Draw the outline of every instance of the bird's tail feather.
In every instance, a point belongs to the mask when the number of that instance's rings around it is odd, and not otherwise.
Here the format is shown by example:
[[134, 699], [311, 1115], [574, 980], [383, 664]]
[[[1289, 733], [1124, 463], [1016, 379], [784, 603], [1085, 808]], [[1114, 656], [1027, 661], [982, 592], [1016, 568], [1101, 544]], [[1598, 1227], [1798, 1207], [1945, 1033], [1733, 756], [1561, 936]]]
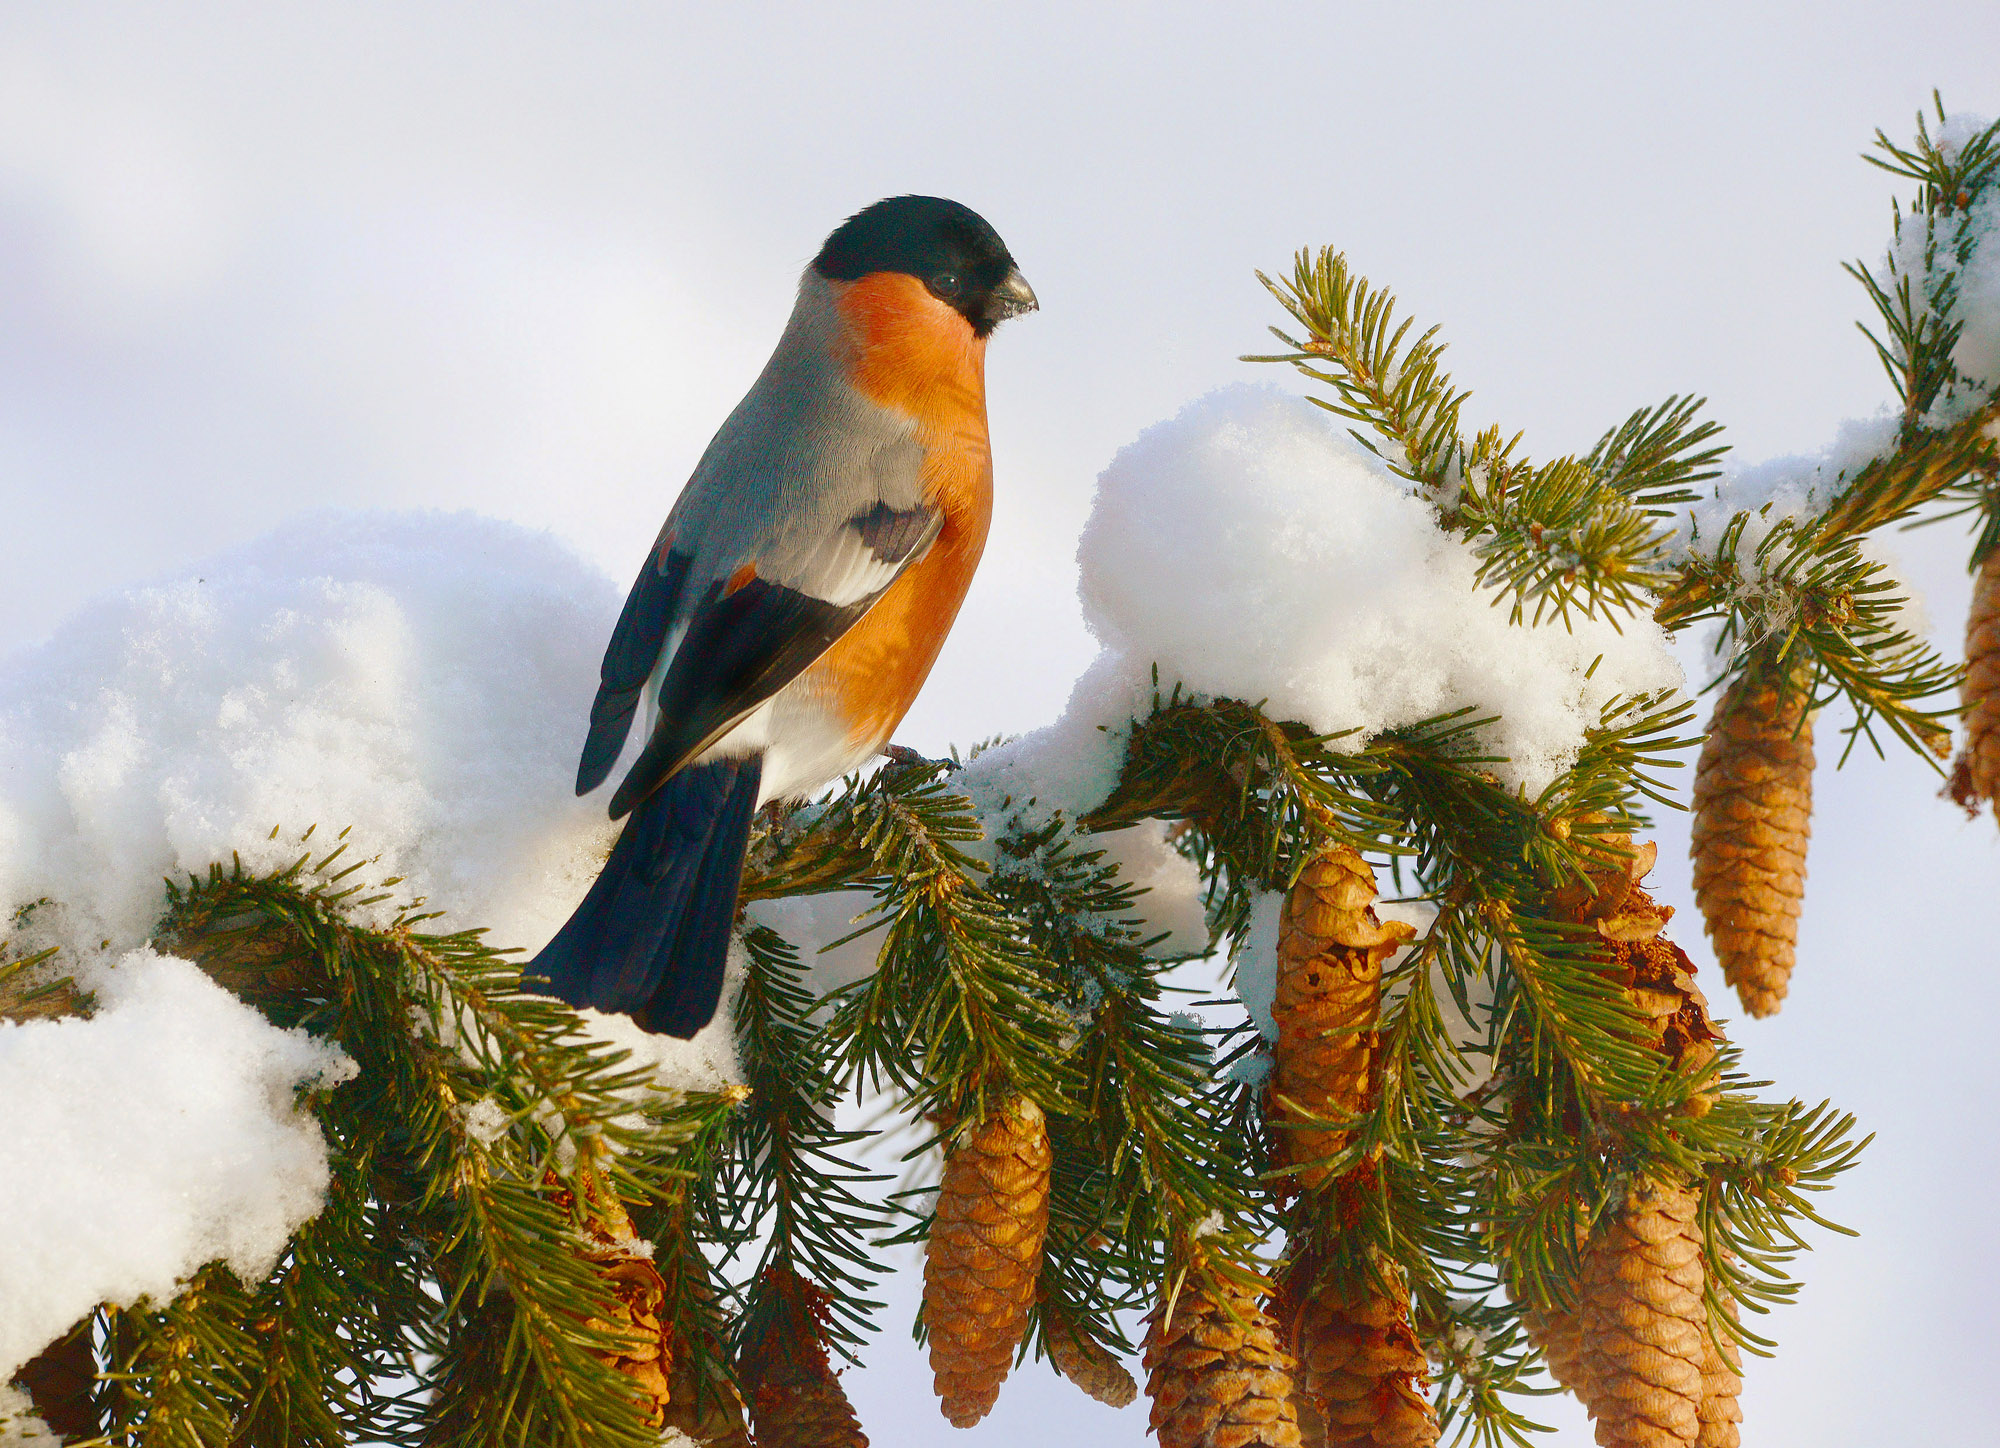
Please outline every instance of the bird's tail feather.
[[646, 1031], [689, 1038], [712, 1018], [719, 1000], [751, 821], [760, 787], [760, 756], [690, 766], [669, 779], [634, 809], [594, 885], [560, 932], [525, 969], [529, 975], [546, 977], [548, 992], [574, 1005], [628, 1014]]

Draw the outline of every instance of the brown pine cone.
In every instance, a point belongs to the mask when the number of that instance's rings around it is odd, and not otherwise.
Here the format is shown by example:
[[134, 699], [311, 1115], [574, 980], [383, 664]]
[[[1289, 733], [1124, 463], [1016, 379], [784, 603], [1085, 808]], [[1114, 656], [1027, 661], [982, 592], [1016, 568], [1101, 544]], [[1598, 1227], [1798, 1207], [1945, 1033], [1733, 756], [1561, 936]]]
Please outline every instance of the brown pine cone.
[[1379, 920], [1371, 906], [1377, 892], [1371, 869], [1353, 848], [1338, 845], [1308, 862], [1285, 898], [1281, 919], [1274, 1014], [1278, 1031], [1267, 1101], [1280, 1155], [1299, 1166], [1296, 1179], [1308, 1189], [1323, 1187], [1330, 1173], [1325, 1163], [1347, 1145], [1348, 1130], [1321, 1122], [1356, 1117], [1367, 1108], [1384, 962], [1415, 933], [1407, 923]]
[[1295, 1386], [1320, 1422], [1325, 1448], [1432, 1448], [1441, 1434], [1438, 1420], [1425, 1394], [1429, 1366], [1411, 1325], [1406, 1294], [1386, 1295], [1371, 1281], [1348, 1289], [1324, 1279], [1308, 1285], [1291, 1307], [1288, 1345], [1296, 1360]]
[[702, 1375], [698, 1382], [692, 1354], [680, 1349], [675, 1353], [669, 1381], [671, 1392], [662, 1427], [676, 1429], [710, 1448], [754, 1448], [746, 1423], [743, 1402], [725, 1374], [719, 1371]]
[[[1692, 1191], [1640, 1182], [1616, 1220], [1583, 1248], [1583, 1277], [1576, 1311], [1531, 1308], [1524, 1323], [1557, 1381], [1576, 1394], [1598, 1422], [1598, 1441], [1610, 1448], [1660, 1448], [1667, 1444], [1692, 1444], [1703, 1412], [1725, 1415], [1720, 1375], [1706, 1386], [1702, 1364], [1708, 1326], [1703, 1301], [1702, 1244]], [[1679, 1069], [1696, 1070], [1714, 1061], [1722, 1035], [1710, 1017], [1690, 959], [1662, 933], [1673, 911], [1654, 902], [1640, 883], [1656, 859], [1649, 843], [1635, 851], [1625, 868], [1600, 872], [1552, 897], [1562, 915], [1596, 930], [1607, 973], [1620, 982], [1649, 1023], [1652, 1044]], [[1712, 1085], [1688, 1100], [1689, 1114], [1705, 1114], [1717, 1095]], [[1629, 847], [1629, 840], [1615, 836], [1609, 843]]]
[[1591, 1385], [1578, 1314], [1570, 1311], [1531, 1309], [1524, 1314], [1523, 1324], [1531, 1342], [1542, 1352], [1547, 1369], [1556, 1382], [1583, 1402], [1589, 1402]]
[[[591, 1355], [626, 1377], [634, 1387], [641, 1411], [649, 1425], [661, 1428], [671, 1396], [670, 1377], [674, 1364], [672, 1324], [659, 1316], [667, 1297], [665, 1281], [650, 1257], [650, 1246], [637, 1240], [626, 1206], [609, 1187], [587, 1169], [580, 1176], [583, 1192], [582, 1257], [596, 1267], [614, 1299], [608, 1317], [586, 1319], [586, 1327], [617, 1340], [617, 1348], [589, 1348]], [[544, 1177], [544, 1188], [565, 1211], [575, 1207], [576, 1195], [553, 1174]]]
[[[1696, 965], [1662, 933], [1675, 912], [1655, 902], [1640, 883], [1656, 861], [1657, 846], [1646, 841], [1620, 867], [1592, 874], [1586, 884], [1573, 884], [1553, 893], [1550, 899], [1564, 917], [1594, 929], [1601, 941], [1606, 973], [1623, 985], [1649, 1024], [1651, 1041], [1680, 1070], [1698, 1070], [1714, 1060], [1723, 1035], [1710, 1016], [1706, 997], [1695, 980]], [[1714, 1103], [1716, 1092], [1713, 1084], [1692, 1096], [1686, 1106], [1690, 1115], [1704, 1115]], [[1610, 844], [1631, 849], [1628, 836], [1610, 836]]]
[[1797, 927], [1805, 881], [1814, 759], [1806, 696], [1799, 677], [1781, 678], [1754, 667], [1730, 684], [1719, 701], [1696, 767], [1692, 845], [1696, 896], [1725, 977], [1752, 1016], [1767, 1016], [1779, 1010], [1794, 964]]
[[933, 1228], [926, 1249], [924, 1311], [936, 1388], [944, 1415], [957, 1427], [971, 1427], [990, 1411], [1023, 1336], [1036, 1289], [1047, 1222], [1051, 1152], [1044, 1115], [1032, 1101], [1016, 1096], [998, 1105], [984, 1121], [962, 1128], [948, 1150]]
[[1293, 1400], [1293, 1361], [1278, 1343], [1275, 1325], [1255, 1294], [1229, 1284], [1214, 1283], [1198, 1271], [1189, 1273], [1169, 1320], [1162, 1307], [1151, 1320], [1143, 1354], [1152, 1406], [1150, 1421], [1161, 1448], [1302, 1448]]
[[824, 1362], [812, 1367], [800, 1365], [768, 1373], [752, 1397], [751, 1408], [757, 1448], [867, 1448], [869, 1440], [862, 1430], [837, 1376]]
[[[740, 1368], [758, 1448], [868, 1448], [868, 1442], [831, 1364], [826, 1339], [827, 1293], [817, 1285], [783, 1268], [772, 1268], [766, 1280], [775, 1310], [760, 1334], [745, 1343]], [[717, 1444], [735, 1444], [735, 1439], [721, 1438]]]
[[1694, 1448], [1700, 1429], [1699, 1410], [1704, 1398], [1703, 1362], [1708, 1323], [1703, 1297], [1704, 1275], [1701, 1234], [1696, 1219], [1697, 1196], [1691, 1189], [1642, 1179], [1632, 1185], [1621, 1213], [1585, 1247], [1578, 1315], [1590, 1394], [1584, 1401], [1596, 1423], [1597, 1442], [1604, 1448]]
[[2000, 814], [2000, 549], [1995, 549], [1982, 563], [1975, 580], [1966, 633], [1966, 673], [1962, 686], [1967, 742], [1954, 778], [1953, 795], [1962, 804], [1972, 809], [1981, 801], [1992, 801]]
[[1051, 1303], [1044, 1302], [1044, 1341], [1056, 1371], [1098, 1401], [1118, 1409], [1129, 1405], [1137, 1395], [1137, 1385], [1130, 1372], [1104, 1346]]
[[1702, 1398], [1698, 1409], [1699, 1427], [1695, 1448], [1740, 1448], [1740, 1425], [1742, 1414], [1739, 1399], [1742, 1387], [1740, 1350], [1735, 1342], [1723, 1334], [1710, 1335], [1704, 1332], [1702, 1365]]

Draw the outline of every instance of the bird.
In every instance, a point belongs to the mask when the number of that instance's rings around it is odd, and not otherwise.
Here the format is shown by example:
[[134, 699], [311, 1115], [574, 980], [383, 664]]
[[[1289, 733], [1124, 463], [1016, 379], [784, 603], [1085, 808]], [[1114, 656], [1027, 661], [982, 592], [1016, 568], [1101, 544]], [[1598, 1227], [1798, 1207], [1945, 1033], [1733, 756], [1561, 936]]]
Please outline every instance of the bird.
[[712, 1019], [719, 1004], [753, 815], [768, 801], [805, 798], [880, 754], [923, 685], [965, 596], [987, 540], [993, 477], [983, 373], [987, 341], [999, 323], [1040, 306], [998, 232], [967, 205], [935, 196], [902, 195], [875, 202], [838, 225], [802, 274], [795, 306], [767, 365], [709, 443], [640, 567], [605, 650], [574, 787], [580, 797], [607, 781], [642, 710], [644, 744], [608, 799], [610, 817], [626, 821], [598, 875], [566, 924], [523, 970], [565, 1003], [628, 1016], [644, 1031], [688, 1039]]

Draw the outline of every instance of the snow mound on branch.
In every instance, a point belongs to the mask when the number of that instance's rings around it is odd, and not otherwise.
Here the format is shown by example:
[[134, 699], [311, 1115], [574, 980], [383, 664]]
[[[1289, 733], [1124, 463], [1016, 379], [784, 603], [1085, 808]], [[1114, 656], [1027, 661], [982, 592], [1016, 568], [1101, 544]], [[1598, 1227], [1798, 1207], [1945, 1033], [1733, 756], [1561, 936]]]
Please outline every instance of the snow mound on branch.
[[141, 949], [89, 975], [101, 1008], [94, 1017], [0, 1024], [0, 1101], [6, 1102], [7, 1128], [0, 1136], [0, 1381], [102, 1301], [128, 1306], [147, 1296], [162, 1304], [176, 1295], [180, 1280], [218, 1259], [248, 1283], [267, 1277], [294, 1230], [320, 1210], [329, 1178], [327, 1145], [314, 1118], [294, 1105], [298, 1087], [343, 1082], [357, 1069], [345, 1053], [298, 1030], [280, 1030], [184, 960]]
[[1868, 417], [1842, 421], [1832, 442], [1816, 453], [1783, 455], [1741, 467], [1726, 467], [1724, 475], [1708, 485], [1708, 496], [1689, 507], [1676, 539], [1682, 557], [1713, 554], [1736, 512], [1748, 514], [1738, 548], [1738, 558], [1746, 567], [1754, 562], [1755, 551], [1782, 520], [1816, 517], [1866, 465], [1895, 451], [1900, 416], [1885, 408]]
[[1360, 749], [1372, 735], [1466, 707], [1497, 718], [1480, 740], [1502, 781], [1535, 794], [1565, 770], [1613, 697], [1677, 686], [1682, 680], [1659, 628], [1648, 618], [1621, 619], [1622, 633], [1603, 619], [1512, 626], [1505, 601], [1474, 583], [1477, 564], [1467, 544], [1440, 528], [1430, 507], [1384, 464], [1303, 400], [1263, 387], [1237, 386], [1210, 393], [1124, 448], [1102, 475], [1079, 550], [1083, 610], [1103, 652], [1076, 685], [1064, 717], [1049, 728], [979, 754], [965, 770], [965, 783], [990, 819], [1021, 810], [1083, 812], [1101, 801], [1117, 779], [1126, 726], [1150, 713], [1156, 665], [1159, 689], [1262, 702], [1267, 713], [1342, 737], [1331, 747]]
[[301, 519], [175, 580], [106, 597], [71, 618], [48, 643], [0, 664], [0, 908], [50, 897], [64, 944], [124, 951], [147, 939], [161, 907], [160, 883], [239, 856], [252, 871], [279, 868], [297, 857], [308, 825], [320, 852], [351, 825], [349, 861], [374, 860], [355, 880], [404, 876], [395, 901], [426, 896], [453, 927], [490, 926], [495, 944], [539, 947], [568, 915], [616, 833], [598, 800], [576, 801], [570, 787], [603, 646], [619, 605], [612, 583], [545, 535], [468, 514], [329, 513]]
[[1964, 327], [1953, 349], [1952, 360], [1959, 374], [1975, 390], [1988, 396], [2000, 387], [2000, 183], [1989, 187], [1985, 196], [1963, 219], [1969, 252], [1958, 277], [1957, 314]]

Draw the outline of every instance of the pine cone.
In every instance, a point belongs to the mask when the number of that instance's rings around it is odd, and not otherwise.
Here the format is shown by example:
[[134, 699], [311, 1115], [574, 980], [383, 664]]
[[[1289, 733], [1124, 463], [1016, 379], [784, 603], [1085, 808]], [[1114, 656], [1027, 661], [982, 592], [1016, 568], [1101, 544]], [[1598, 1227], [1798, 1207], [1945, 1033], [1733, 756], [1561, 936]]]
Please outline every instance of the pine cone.
[[[1699, 1427], [1695, 1448], [1740, 1448], [1740, 1425], [1742, 1414], [1739, 1401], [1742, 1385], [1740, 1373], [1741, 1355], [1736, 1343], [1725, 1335], [1712, 1335], [1704, 1330], [1702, 1368], [1702, 1398], [1698, 1409]], [[1732, 1302], [1729, 1309], [1732, 1319], [1736, 1312]]]
[[1633, 1184], [1620, 1215], [1585, 1247], [1578, 1314], [1590, 1395], [1584, 1401], [1596, 1423], [1597, 1442], [1604, 1448], [1693, 1448], [1700, 1430], [1699, 1410], [1704, 1398], [1703, 1364], [1708, 1325], [1703, 1296], [1703, 1250], [1693, 1190], [1640, 1179]]
[[1542, 1352], [1546, 1368], [1558, 1384], [1586, 1403], [1590, 1400], [1592, 1384], [1584, 1351], [1581, 1326], [1578, 1314], [1559, 1310], [1530, 1309], [1524, 1315], [1523, 1324], [1531, 1342]]
[[[1677, 1069], [1693, 1071], [1714, 1061], [1722, 1035], [1709, 1013], [1707, 999], [1694, 978], [1697, 967], [1681, 949], [1663, 936], [1674, 911], [1655, 902], [1640, 883], [1656, 861], [1658, 848], [1649, 841], [1635, 849], [1621, 867], [1592, 874], [1585, 884], [1571, 884], [1550, 897], [1560, 914], [1577, 924], [1590, 926], [1600, 938], [1606, 974], [1620, 982], [1649, 1024], [1651, 1042]], [[1686, 1105], [1689, 1115], [1704, 1115], [1714, 1103], [1716, 1092], [1713, 1084], [1692, 1096]], [[1629, 836], [1610, 836], [1613, 845], [1631, 850]]]
[[[1721, 1372], [1708, 1382], [1703, 1364], [1708, 1328], [1703, 1298], [1702, 1244], [1692, 1191], [1641, 1181], [1610, 1228], [1584, 1245], [1579, 1303], [1574, 1312], [1536, 1308], [1525, 1315], [1525, 1325], [1557, 1381], [1577, 1395], [1598, 1422], [1598, 1441], [1610, 1448], [1651, 1448], [1692, 1443], [1706, 1412], [1733, 1429], [1735, 1378], [1725, 1404]], [[1695, 1070], [1714, 1061], [1722, 1035], [1710, 1017], [1690, 959], [1662, 933], [1673, 912], [1653, 901], [1640, 883], [1657, 858], [1651, 843], [1637, 848], [1624, 868], [1604, 871], [1551, 897], [1560, 914], [1596, 930], [1606, 973], [1621, 983], [1650, 1025], [1651, 1043], [1680, 1070]], [[1688, 1100], [1689, 1114], [1705, 1114], [1717, 1095], [1711, 1086]], [[1629, 839], [1614, 836], [1609, 843], [1629, 849]]]
[[[746, 1422], [745, 1404], [727, 1369], [727, 1350], [709, 1312], [692, 1313], [676, 1337], [669, 1380], [671, 1393], [663, 1424], [713, 1448], [753, 1448]], [[705, 1258], [698, 1249], [669, 1256], [670, 1289], [712, 1307], [716, 1296], [715, 1281]], [[684, 1215], [662, 1221], [662, 1233], [687, 1231]], [[698, 1335], [698, 1342], [689, 1342], [689, 1329]]]
[[[669, 1380], [671, 1392], [662, 1427], [676, 1429], [710, 1448], [754, 1448], [746, 1425], [744, 1405], [734, 1386], [719, 1372], [705, 1375], [698, 1381], [691, 1353], [676, 1351]], [[804, 1440], [817, 1444], [821, 1439]]]
[[1806, 696], [1796, 676], [1782, 680], [1753, 669], [1732, 682], [1719, 701], [1697, 764], [1692, 848], [1696, 896], [1726, 979], [1736, 989], [1747, 1013], [1762, 1017], [1776, 1012], [1788, 989], [1804, 886], [1814, 760]]
[[[666, 1300], [666, 1284], [650, 1258], [651, 1246], [638, 1241], [624, 1204], [610, 1188], [586, 1171], [581, 1177], [584, 1193], [581, 1256], [596, 1267], [614, 1299], [609, 1317], [587, 1319], [585, 1327], [619, 1341], [616, 1349], [591, 1348], [591, 1355], [625, 1376], [635, 1388], [641, 1412], [650, 1426], [662, 1427], [671, 1395], [669, 1376], [674, 1366], [672, 1323], [661, 1321], [660, 1312]], [[558, 1205], [569, 1211], [575, 1204], [575, 1196], [553, 1173], [544, 1178], [544, 1187]]]
[[815, 1366], [797, 1365], [769, 1372], [752, 1397], [751, 1407], [757, 1448], [868, 1448], [868, 1443], [836, 1374], [823, 1361]]
[[1129, 1371], [1098, 1341], [1074, 1322], [1068, 1314], [1044, 1302], [1044, 1339], [1051, 1361], [1058, 1372], [1097, 1401], [1115, 1408], [1127, 1407], [1137, 1395], [1137, 1385]]
[[1439, 1422], [1424, 1392], [1429, 1365], [1411, 1326], [1406, 1292], [1386, 1296], [1372, 1281], [1346, 1289], [1328, 1279], [1311, 1285], [1291, 1304], [1289, 1346], [1297, 1361], [1296, 1388], [1320, 1423], [1325, 1448], [1432, 1448], [1440, 1436]]
[[1995, 549], [1983, 562], [1976, 577], [1968, 619], [1965, 650], [1966, 675], [1961, 689], [1968, 742], [1959, 763], [1953, 794], [1961, 803], [1972, 809], [1980, 801], [1992, 801], [2000, 813], [2000, 549]]
[[1035, 1294], [1048, 1211], [1051, 1152], [1044, 1115], [1032, 1101], [1015, 1096], [979, 1123], [961, 1130], [948, 1151], [932, 1232], [926, 1250], [924, 1311], [936, 1388], [944, 1415], [957, 1427], [973, 1426], [992, 1408], [1023, 1334]]
[[1320, 1122], [1358, 1116], [1368, 1105], [1383, 964], [1415, 932], [1407, 923], [1380, 921], [1370, 905], [1377, 893], [1371, 869], [1353, 849], [1340, 845], [1325, 851], [1306, 864], [1285, 900], [1281, 920], [1274, 1015], [1278, 1028], [1267, 1111], [1276, 1126], [1279, 1154], [1300, 1166], [1295, 1177], [1308, 1190], [1324, 1186], [1329, 1174], [1326, 1161], [1344, 1149], [1349, 1131]]
[[1152, 1317], [1143, 1354], [1152, 1406], [1151, 1425], [1162, 1448], [1302, 1448], [1293, 1402], [1292, 1359], [1278, 1345], [1275, 1325], [1254, 1294], [1228, 1284], [1213, 1284], [1197, 1271], [1188, 1276], [1169, 1321], [1163, 1308]]
[[[775, 1309], [760, 1334], [745, 1343], [740, 1370], [751, 1413], [757, 1448], [868, 1448], [868, 1441], [831, 1365], [826, 1340], [827, 1293], [817, 1285], [783, 1268], [772, 1268], [765, 1279]], [[735, 1440], [723, 1438], [717, 1444], [733, 1444]]]

